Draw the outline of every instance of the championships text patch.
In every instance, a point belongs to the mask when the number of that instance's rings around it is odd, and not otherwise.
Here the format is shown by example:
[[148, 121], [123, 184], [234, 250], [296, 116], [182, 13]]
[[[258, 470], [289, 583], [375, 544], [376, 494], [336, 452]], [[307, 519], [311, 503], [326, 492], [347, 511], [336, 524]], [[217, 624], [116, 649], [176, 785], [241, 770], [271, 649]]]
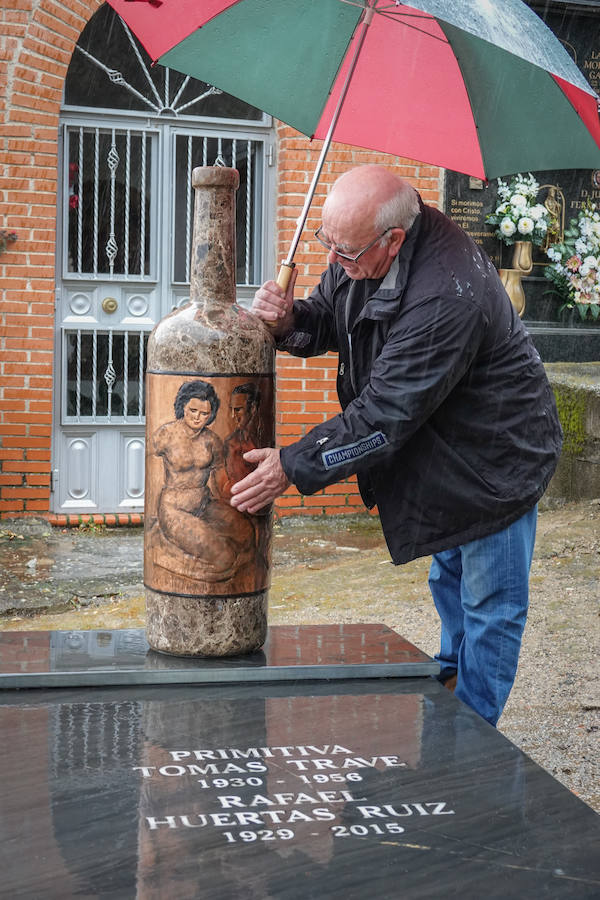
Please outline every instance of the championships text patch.
[[384, 434], [380, 432], [375, 432], [360, 441], [336, 449], [327, 451], [322, 453], [322, 459], [326, 468], [332, 468], [343, 464], [351, 460], [367, 455], [388, 443]]

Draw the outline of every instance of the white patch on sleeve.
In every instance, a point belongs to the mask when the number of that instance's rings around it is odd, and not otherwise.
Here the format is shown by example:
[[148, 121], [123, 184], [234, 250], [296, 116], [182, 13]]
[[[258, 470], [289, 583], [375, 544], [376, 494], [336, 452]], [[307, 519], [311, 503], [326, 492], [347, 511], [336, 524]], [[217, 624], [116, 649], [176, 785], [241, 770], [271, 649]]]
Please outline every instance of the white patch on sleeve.
[[327, 451], [322, 453], [322, 458], [325, 468], [330, 469], [342, 465], [348, 461], [360, 458], [374, 452], [389, 443], [382, 432], [375, 432], [365, 438], [351, 444]]

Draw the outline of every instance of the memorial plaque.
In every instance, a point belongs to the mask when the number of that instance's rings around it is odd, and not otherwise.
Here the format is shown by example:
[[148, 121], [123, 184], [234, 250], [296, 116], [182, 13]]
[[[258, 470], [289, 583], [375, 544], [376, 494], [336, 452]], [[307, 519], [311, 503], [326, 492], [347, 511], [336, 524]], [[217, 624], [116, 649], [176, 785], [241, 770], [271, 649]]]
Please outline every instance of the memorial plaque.
[[[582, 324], [577, 313], [572, 311], [560, 312], [561, 301], [552, 293], [551, 284], [543, 275], [548, 260], [543, 248], [533, 247], [533, 269], [530, 275], [522, 278], [526, 299], [524, 320], [544, 361], [583, 361], [598, 360], [600, 353], [600, 324], [590, 321]], [[495, 237], [492, 228], [485, 223], [486, 216], [496, 208], [497, 180], [487, 183], [449, 170], [446, 174], [444, 212], [470, 234], [489, 256], [497, 268], [511, 268], [513, 248], [506, 246]], [[546, 0], [545, 3], [528, 3], [561, 41], [592, 87], [600, 94], [600, 3], [573, 4]], [[564, 229], [586, 201], [594, 202], [600, 207], [600, 169], [593, 170], [532, 171], [540, 186], [539, 199], [550, 210], [555, 226], [554, 240], [561, 240]]]
[[0, 692], [0, 725], [3, 737], [0, 836], [3, 896], [13, 897], [210, 898], [216, 900], [293, 900], [345, 898], [459, 896], [468, 900], [515, 897], [593, 898], [600, 892], [599, 821], [596, 814], [430, 677], [290, 684], [179, 686], [11, 691]]

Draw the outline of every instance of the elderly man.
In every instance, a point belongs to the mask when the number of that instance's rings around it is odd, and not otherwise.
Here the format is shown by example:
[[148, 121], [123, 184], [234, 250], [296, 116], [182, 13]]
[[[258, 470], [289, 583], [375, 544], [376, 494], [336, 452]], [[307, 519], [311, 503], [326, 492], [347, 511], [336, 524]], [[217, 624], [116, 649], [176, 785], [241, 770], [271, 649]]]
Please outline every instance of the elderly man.
[[534, 544], [537, 506], [555, 468], [561, 445], [561, 431], [552, 394], [541, 360], [512, 306], [490, 261], [466, 233], [435, 209], [424, 206], [414, 188], [384, 167], [367, 166], [347, 171], [333, 187], [325, 203], [317, 238], [328, 250], [328, 267], [308, 300], [293, 300], [293, 280], [285, 292], [270, 280], [256, 292], [252, 312], [273, 325], [279, 348], [303, 357], [335, 350], [339, 355], [337, 386], [342, 412], [281, 451], [262, 447], [245, 455], [258, 466], [255, 471], [233, 487], [232, 505], [253, 513], [282, 493], [290, 482], [307, 495], [356, 473], [365, 505], [376, 505], [394, 564], [432, 553], [429, 583], [441, 621], [440, 679], [489, 722], [496, 724], [513, 684], [527, 611], [529, 573]]

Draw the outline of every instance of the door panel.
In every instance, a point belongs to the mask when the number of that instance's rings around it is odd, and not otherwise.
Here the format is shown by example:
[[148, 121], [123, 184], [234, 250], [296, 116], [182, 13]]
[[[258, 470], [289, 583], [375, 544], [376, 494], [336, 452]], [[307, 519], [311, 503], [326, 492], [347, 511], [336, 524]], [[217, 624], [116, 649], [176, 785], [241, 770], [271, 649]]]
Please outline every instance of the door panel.
[[235, 165], [240, 173], [240, 188], [237, 195], [237, 290], [248, 297], [262, 276], [264, 251], [261, 238], [265, 206], [266, 136], [231, 128], [222, 131], [165, 122], [143, 129], [104, 120], [100, 123], [65, 124], [62, 278], [57, 290], [57, 370], [54, 454], [55, 489], [53, 511], [81, 513], [135, 512], [143, 510], [143, 484], [145, 408], [144, 381], [146, 346], [150, 330], [167, 312], [188, 302], [194, 195], [190, 173], [196, 165]]

